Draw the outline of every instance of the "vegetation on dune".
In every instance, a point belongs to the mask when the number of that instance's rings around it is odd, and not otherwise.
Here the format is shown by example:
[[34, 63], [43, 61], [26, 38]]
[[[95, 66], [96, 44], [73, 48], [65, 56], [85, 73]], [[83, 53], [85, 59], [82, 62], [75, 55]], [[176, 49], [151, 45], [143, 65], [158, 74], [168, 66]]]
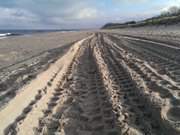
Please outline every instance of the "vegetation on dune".
[[140, 21], [131, 21], [123, 23], [108, 23], [103, 26], [102, 29], [114, 29], [119, 28], [136, 27], [144, 26], [159, 25], [169, 25], [176, 24], [180, 23], [180, 7], [172, 6], [174, 7], [170, 7], [167, 11], [162, 12], [160, 15], [150, 18]]

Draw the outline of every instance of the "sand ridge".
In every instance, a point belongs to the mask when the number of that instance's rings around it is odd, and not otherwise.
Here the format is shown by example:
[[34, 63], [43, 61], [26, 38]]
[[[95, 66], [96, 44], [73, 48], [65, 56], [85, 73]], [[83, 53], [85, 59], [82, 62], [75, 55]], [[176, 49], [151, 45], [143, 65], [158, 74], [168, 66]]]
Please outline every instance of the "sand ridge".
[[[0, 128], [1, 134], [5, 128], [6, 127], [10, 124], [13, 123], [16, 118], [21, 115], [22, 110], [32, 101], [38, 92], [38, 90], [40, 90], [44, 88], [47, 84], [47, 80], [50, 80], [53, 75], [60, 70], [61, 70], [61, 73], [59, 73], [59, 76], [61, 76], [66, 68], [66, 67], [73, 57], [78, 48], [83, 41], [84, 40], [82, 40], [78, 42], [71, 48], [70, 49], [68, 53], [67, 53], [54, 64], [46, 71], [42, 73], [34, 80], [28, 85], [22, 88], [21, 92], [11, 101], [9, 103], [0, 113], [0, 115], [1, 123]], [[43, 97], [42, 101], [46, 101], [49, 97], [52, 90], [56, 85], [54, 87], [54, 84], [52, 88], [47, 88], [47, 97]], [[43, 102], [43, 104], [40, 103], [40, 107], [38, 104], [37, 108], [41, 110], [41, 106], [42, 108], [46, 106], [46, 102]], [[37, 115], [40, 113], [40, 114], [42, 113], [38, 110]], [[33, 132], [29, 132], [30, 134]], [[27, 126], [26, 128], [28, 128]]]

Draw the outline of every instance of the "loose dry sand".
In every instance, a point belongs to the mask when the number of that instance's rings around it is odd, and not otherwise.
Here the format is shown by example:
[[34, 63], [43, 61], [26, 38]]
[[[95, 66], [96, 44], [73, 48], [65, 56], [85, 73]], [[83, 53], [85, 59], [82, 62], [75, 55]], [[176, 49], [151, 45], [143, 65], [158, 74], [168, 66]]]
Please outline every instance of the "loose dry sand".
[[62, 46], [73, 42], [81, 39], [87, 36], [88, 34], [88, 32], [51, 32], [53, 33], [48, 33], [31, 35], [19, 36], [15, 37], [11, 37], [3, 39], [0, 40], [0, 68], [5, 67], [11, 64], [13, 64], [19, 61], [21, 61], [25, 59], [27, 59], [44, 51]]
[[73, 43], [77, 41], [90, 35], [90, 32], [82, 31], [78, 32], [57, 32], [38, 34], [21, 36], [11, 37], [3, 39], [0, 40], [0, 100], [0, 109], [14, 97], [20, 88], [24, 85], [28, 83], [40, 73], [47, 69], [49, 65], [55, 61], [65, 53]]
[[42, 110], [46, 108], [47, 107], [47, 103], [49, 99], [52, 95], [53, 90], [56, 88], [57, 83], [60, 79], [67, 69], [67, 67], [72, 60], [75, 54], [82, 43], [85, 39], [78, 42], [61, 58], [54, 64], [50, 66], [48, 70], [37, 76], [38, 77], [34, 80], [28, 85], [23, 87], [20, 93], [11, 101], [9, 103], [1, 112], [0, 110], [0, 121], [1, 119], [0, 126], [0, 134], [3, 134], [3, 130], [10, 124], [14, 122], [17, 117], [21, 115], [21, 113], [26, 106], [32, 101], [38, 92], [38, 90], [42, 89], [47, 85], [47, 81], [51, 79], [54, 74], [58, 72], [59, 68], [60, 70], [60, 71], [56, 80], [54, 81], [52, 86], [47, 88], [47, 94], [45, 95], [31, 112], [25, 120], [23, 121], [22, 126], [20, 124], [20, 128], [24, 130], [20, 130], [19, 134], [26, 135], [24, 134], [32, 135], [33, 133], [33, 127], [38, 125], [38, 118], [39, 118], [43, 115]]
[[157, 135], [161, 134], [166, 135], [178, 135], [180, 132], [180, 116], [179, 112], [180, 108], [180, 62], [180, 53], [178, 48], [168, 42], [164, 43], [156, 40], [139, 38], [132, 35], [126, 36], [131, 38], [126, 38], [119, 32], [106, 32], [98, 32], [81, 40], [70, 47], [68, 51], [45, 71], [40, 74], [32, 81], [20, 90], [16, 97], [10, 101], [5, 108], [0, 111], [0, 119], [2, 120], [0, 124], [0, 132], [8, 134], [19, 134], [24, 135], [41, 134], [80, 135], [97, 135], [101, 134], [106, 135], [117, 135], [121, 134], [134, 135], [142, 135], [144, 134]]

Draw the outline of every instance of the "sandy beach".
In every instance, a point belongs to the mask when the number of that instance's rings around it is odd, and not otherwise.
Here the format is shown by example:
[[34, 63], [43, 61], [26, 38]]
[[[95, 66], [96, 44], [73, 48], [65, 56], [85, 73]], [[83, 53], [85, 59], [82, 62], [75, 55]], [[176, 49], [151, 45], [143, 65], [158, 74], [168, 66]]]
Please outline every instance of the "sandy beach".
[[[20, 37], [14, 37], [7, 39], [3, 39], [4, 44], [6, 41], [10, 47], [15, 41], [15, 49], [18, 50], [18, 44], [24, 43], [24, 48], [30, 48], [35, 51], [32, 55], [28, 54], [28, 58], [22, 62], [12, 65], [1, 71], [2, 75], [10, 74], [8, 79], [4, 79], [4, 84], [8, 84], [9, 79], [13, 77], [18, 81], [10, 80], [15, 84], [1, 90], [1, 102], [4, 102], [1, 107], [0, 114], [0, 134], [36, 135], [37, 134], [86, 135], [102, 134], [107, 135], [113, 134], [117, 135], [121, 134], [136, 135], [151, 134], [176, 135], [180, 133], [179, 120], [179, 114], [175, 112], [179, 110], [180, 99], [179, 60], [180, 56], [178, 45], [170, 44], [160, 37], [154, 39], [140, 36], [136, 37], [129, 31], [128, 35], [124, 35], [119, 31], [109, 31], [86, 32], [58, 33], [50, 33]], [[25, 76], [31, 75], [31, 78], [25, 81]], [[9, 91], [12, 95], [12, 88], [14, 88], [13, 96], [9, 96]], [[32, 73], [37, 76], [32, 78]], [[17, 71], [24, 71], [17, 74]], [[12, 52], [11, 47], [8, 51]]]
[[180, 135], [180, 0], [70, 0], [0, 0], [0, 135]]
[[[33, 79], [40, 73], [46, 70], [49, 66], [49, 65], [53, 63], [63, 55], [70, 48], [73, 43], [89, 35], [89, 33], [87, 32], [51, 32], [53, 33], [48, 33], [29, 35], [11, 37], [3, 39], [0, 40], [0, 100], [1, 98], [0, 104], [0, 108], [2, 107], [10, 100], [14, 97], [20, 88], [27, 84]], [[7, 85], [10, 84], [12, 85]]]
[[[28, 118], [26, 123], [26, 121], [22, 122], [24, 123], [22, 129], [24, 129], [18, 133], [21, 134], [28, 134], [30, 135], [34, 133], [33, 130], [34, 125], [38, 126], [38, 119], [42, 116], [43, 112], [43, 109], [45, 109], [48, 101], [52, 95], [53, 90], [55, 89], [58, 82], [67, 69], [67, 67], [72, 60], [76, 52], [80, 46], [81, 43], [82, 45], [83, 40], [76, 43], [75, 44], [64, 56], [57, 61], [51, 66], [50, 65], [49, 69], [37, 76], [37, 78], [30, 83], [30, 84], [22, 88], [21, 92], [18, 94], [16, 96], [13, 100], [9, 102], [8, 106], [0, 112], [0, 120], [1, 118], [0, 131], [2, 135], [3, 133], [3, 129], [15, 121], [18, 116], [20, 116], [24, 108], [29, 105], [29, 103], [35, 99], [33, 98], [39, 94], [38, 92], [46, 87], [46, 91], [47, 91], [46, 95], [42, 97], [41, 101], [37, 103], [35, 108], [31, 111], [31, 114], [28, 114]], [[57, 76], [53, 83], [51, 87], [47, 87], [47, 81], [52, 79], [55, 74], [57, 75]], [[15, 106], [18, 104], [18, 107]], [[23, 100], [26, 99], [25, 101]], [[30, 122], [31, 124], [28, 123]]]
[[53, 33], [48, 33], [29, 35], [20, 36], [12, 37], [5, 38], [0, 40], [1, 41], [0, 44], [0, 69], [4, 67], [6, 67], [12, 64], [14, 64], [20, 61], [30, 58], [43, 52], [51, 49], [60, 47], [64, 45], [66, 45], [79, 40], [88, 35], [88, 32], [51, 32]]

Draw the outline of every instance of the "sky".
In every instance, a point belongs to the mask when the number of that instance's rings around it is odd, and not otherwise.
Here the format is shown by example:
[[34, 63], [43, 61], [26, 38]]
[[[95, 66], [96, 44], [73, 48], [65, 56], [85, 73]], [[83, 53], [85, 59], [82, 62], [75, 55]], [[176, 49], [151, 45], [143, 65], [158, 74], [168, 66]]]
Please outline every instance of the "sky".
[[100, 27], [106, 23], [113, 22], [124, 22], [132, 20], [139, 20], [154, 16], [159, 14], [163, 11], [167, 9], [172, 6], [180, 6], [180, 0], [0, 0], [0, 29], [79, 29], [96, 28]]

